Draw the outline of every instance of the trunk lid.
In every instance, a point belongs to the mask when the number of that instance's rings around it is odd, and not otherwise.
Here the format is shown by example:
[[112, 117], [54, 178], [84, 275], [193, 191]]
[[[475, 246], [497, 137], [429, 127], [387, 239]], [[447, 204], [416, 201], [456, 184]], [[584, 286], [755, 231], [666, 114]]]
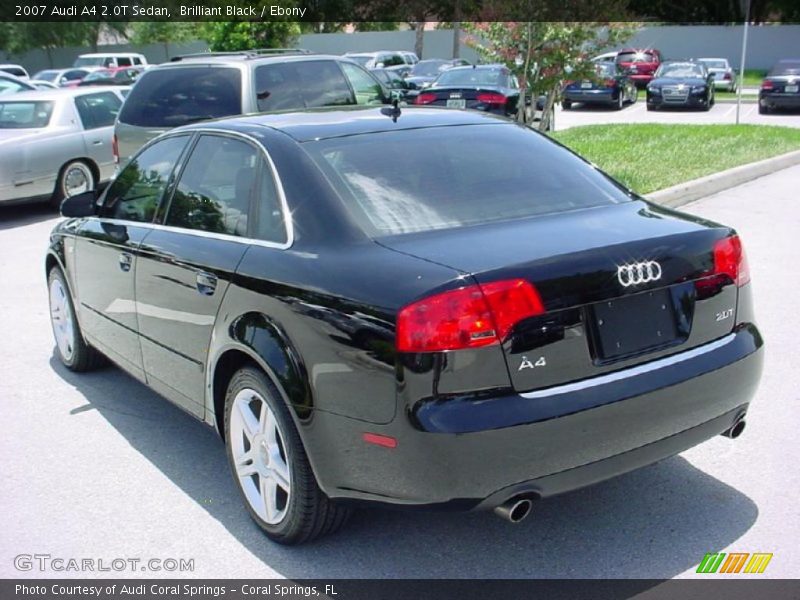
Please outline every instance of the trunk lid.
[[[527, 391], [579, 380], [691, 348], [723, 336], [733, 329], [737, 294], [735, 284], [698, 295], [694, 281], [703, 278], [713, 267], [712, 247], [715, 241], [730, 235], [732, 230], [638, 201], [490, 225], [384, 238], [380, 242], [388, 248], [454, 268], [471, 276], [480, 283], [517, 278], [526, 279], [537, 288], [547, 313], [518, 322], [502, 345], [514, 390]], [[650, 274], [637, 272], [633, 265], [651, 265]]]

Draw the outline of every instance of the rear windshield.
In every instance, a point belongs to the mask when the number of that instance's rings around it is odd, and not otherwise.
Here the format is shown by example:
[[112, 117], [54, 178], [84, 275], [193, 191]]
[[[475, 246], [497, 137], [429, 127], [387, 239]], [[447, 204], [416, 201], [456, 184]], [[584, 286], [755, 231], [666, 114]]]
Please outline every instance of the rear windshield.
[[722, 60], [701, 60], [700, 62], [704, 64], [707, 68], [722, 69], [726, 69], [727, 65], [726, 61]]
[[769, 74], [771, 76], [796, 75], [800, 75], [800, 60], [796, 61], [786, 61], [778, 63]]
[[19, 101], [17, 102], [0, 102], [0, 129], [14, 129], [43, 128], [48, 125], [53, 111], [54, 102], [50, 101]]
[[110, 58], [101, 56], [99, 57], [80, 57], [76, 59], [73, 65], [75, 67], [100, 66], [105, 66], [105, 62]]
[[655, 60], [653, 54], [649, 52], [626, 52], [617, 54], [616, 62], [620, 63], [625, 62], [651, 62]]
[[28, 75], [22, 68], [16, 67], [1, 67], [0, 70], [11, 74], [18, 77], [27, 77]]
[[169, 128], [204, 120], [242, 114], [240, 69], [221, 67], [193, 66], [188, 67], [159, 69], [145, 72], [139, 78], [119, 116], [119, 121], [133, 126]]
[[369, 236], [378, 237], [438, 229], [454, 228], [616, 203], [630, 200], [623, 189], [575, 155], [536, 132], [511, 124], [492, 124], [410, 130], [352, 136], [307, 143], [305, 147], [339, 192], [348, 210]]
[[46, 71], [41, 71], [35, 74], [33, 78], [35, 80], [42, 80], [46, 81], [55, 82], [59, 75], [61, 71], [53, 70], [44, 70]]
[[448, 86], [459, 85], [474, 86], [481, 85], [502, 86], [504, 87], [508, 85], [508, 79], [506, 74], [502, 71], [498, 69], [487, 69], [461, 68], [444, 71], [435, 82], [437, 86]]
[[412, 68], [411, 73], [412, 76], [422, 76], [433, 77], [439, 74], [441, 67], [447, 64], [446, 61], [423, 61], [418, 63]]

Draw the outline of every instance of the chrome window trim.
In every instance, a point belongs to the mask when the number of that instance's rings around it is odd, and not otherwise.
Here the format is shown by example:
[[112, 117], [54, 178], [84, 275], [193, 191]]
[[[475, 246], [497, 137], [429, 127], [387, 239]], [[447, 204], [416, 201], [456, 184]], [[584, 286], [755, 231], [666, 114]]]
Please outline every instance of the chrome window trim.
[[634, 377], [680, 363], [714, 351], [732, 342], [735, 338], [736, 334], [730, 334], [713, 342], [682, 352], [665, 357], [651, 362], [576, 382], [519, 394], [520, 396], [529, 399], [545, 398], [593, 388], [617, 381]]
[[282, 250], [290, 249], [294, 242], [294, 226], [282, 182], [274, 162], [269, 153], [258, 139], [245, 133], [223, 129], [202, 127], [183, 130], [175, 130], [155, 138], [143, 146], [137, 153], [132, 156], [131, 160], [152, 145], [169, 137], [184, 135], [200, 135], [207, 133], [245, 139], [256, 147], [267, 161], [273, 177], [282, 211], [287, 239], [284, 243], [273, 242], [259, 239], [205, 231], [161, 224], [162, 223], [133, 221], [103, 217], [96, 217], [110, 223], [126, 226], [146, 227], [151, 229], [181, 233], [203, 237], [230, 241]]

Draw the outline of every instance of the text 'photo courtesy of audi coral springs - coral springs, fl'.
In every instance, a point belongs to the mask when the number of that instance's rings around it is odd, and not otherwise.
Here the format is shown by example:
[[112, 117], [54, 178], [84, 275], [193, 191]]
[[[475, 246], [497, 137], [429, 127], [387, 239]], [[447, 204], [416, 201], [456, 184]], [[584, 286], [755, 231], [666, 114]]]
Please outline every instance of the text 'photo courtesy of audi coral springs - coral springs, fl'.
[[45, 263], [57, 357], [71, 370], [86, 371], [109, 359], [171, 401], [220, 431], [235, 482], [251, 518], [277, 543], [301, 543], [340, 528], [356, 505], [365, 503], [422, 509], [490, 509], [514, 523], [524, 518], [537, 500], [585, 486], [663, 459], [717, 435], [739, 436], [762, 370], [763, 341], [754, 321], [749, 270], [740, 238], [733, 229], [649, 203], [549, 138], [499, 116], [429, 107], [358, 107], [238, 117], [173, 129], [138, 150], [102, 194], [79, 194], [61, 204], [65, 219], [52, 232]]

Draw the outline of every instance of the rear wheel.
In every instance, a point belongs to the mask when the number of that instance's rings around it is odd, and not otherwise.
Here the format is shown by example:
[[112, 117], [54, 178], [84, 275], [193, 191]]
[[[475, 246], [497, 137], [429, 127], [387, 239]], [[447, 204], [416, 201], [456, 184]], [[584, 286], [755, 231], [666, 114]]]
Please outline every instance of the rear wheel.
[[56, 351], [59, 359], [66, 367], [73, 371], [79, 372], [91, 370], [103, 364], [103, 356], [84, 341], [75, 314], [74, 307], [65, 278], [60, 268], [54, 267], [50, 272], [48, 278], [49, 299], [51, 323], [56, 345]]
[[656, 110], [656, 106], [651, 104], [648, 104], [646, 108], [647, 108], [647, 111], [654, 111]]
[[620, 110], [623, 108], [624, 104], [624, 94], [622, 89], [621, 88], [618, 94], [618, 97], [614, 105], [614, 109], [616, 110]]
[[572, 105], [572, 101], [564, 99], [566, 100], [562, 100], [561, 105], [563, 110], [567, 110], [571, 109]]
[[271, 540], [282, 544], [291, 545], [303, 543], [337, 530], [345, 523], [351, 513], [348, 508], [335, 504], [318, 487], [299, 434], [288, 410], [275, 388], [263, 372], [254, 367], [245, 367], [234, 374], [228, 387], [225, 406], [225, 423], [228, 457], [234, 479], [252, 518]]
[[60, 170], [52, 198], [52, 203], [57, 210], [60, 206], [61, 202], [66, 198], [88, 191], [95, 189], [96, 182], [92, 169], [88, 164], [80, 160], [74, 160], [64, 165]]
[[760, 103], [759, 102], [758, 110], [759, 114], [765, 115], [770, 113], [770, 108]]

